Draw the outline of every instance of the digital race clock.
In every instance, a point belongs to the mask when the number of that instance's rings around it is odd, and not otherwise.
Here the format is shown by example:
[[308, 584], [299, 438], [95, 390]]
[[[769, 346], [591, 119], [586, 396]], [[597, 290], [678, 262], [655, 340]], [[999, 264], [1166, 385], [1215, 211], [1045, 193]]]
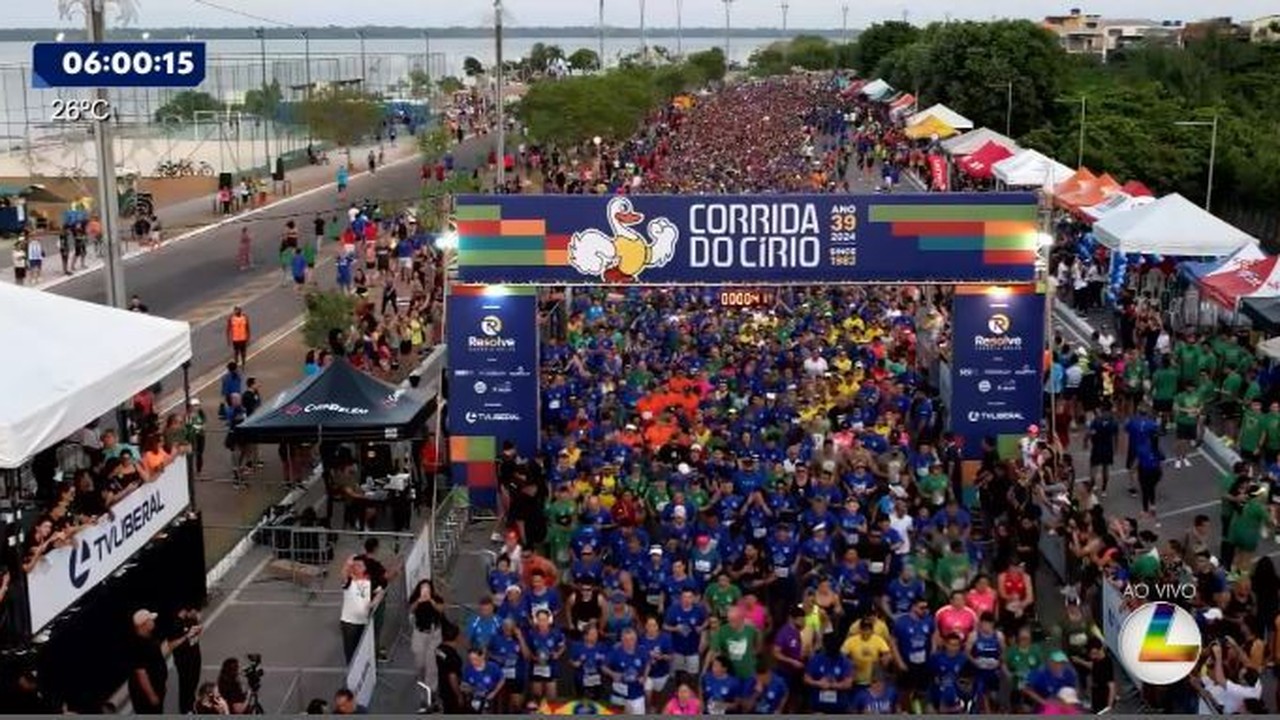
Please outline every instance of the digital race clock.
[[206, 73], [206, 45], [198, 42], [121, 42], [117, 43], [38, 43], [33, 46], [33, 85], [37, 88], [118, 87], [196, 87], [204, 80]]
[[719, 292], [719, 304], [723, 307], [758, 308], [770, 307], [775, 304], [776, 292], [772, 289], [725, 288]]

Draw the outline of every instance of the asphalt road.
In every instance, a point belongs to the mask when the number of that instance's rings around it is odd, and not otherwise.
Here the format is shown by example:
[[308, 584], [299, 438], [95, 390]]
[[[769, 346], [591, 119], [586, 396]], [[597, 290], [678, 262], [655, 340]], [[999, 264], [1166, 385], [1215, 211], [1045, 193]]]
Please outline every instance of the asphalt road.
[[[332, 184], [318, 191], [284, 200], [256, 215], [222, 225], [125, 262], [127, 293], [138, 295], [154, 315], [190, 321], [192, 328], [193, 358], [190, 373], [193, 380], [220, 368], [230, 358], [225, 339], [225, 315], [238, 303], [250, 317], [254, 339], [260, 339], [291, 324], [304, 310], [291, 282], [283, 283], [275, 256], [286, 221], [296, 220], [304, 240], [311, 241], [314, 215], [344, 214], [350, 203], [367, 198], [394, 204], [408, 204], [420, 197], [419, 164], [415, 156], [397, 164], [389, 164], [375, 174], [352, 176], [346, 202], [340, 201]], [[48, 290], [59, 294], [93, 302], [105, 302], [104, 280], [101, 272], [90, 272]], [[473, 138], [454, 149], [457, 170], [469, 172], [487, 159], [488, 138]], [[247, 227], [252, 238], [256, 268], [242, 272], [235, 265], [241, 229]], [[178, 374], [162, 382], [164, 394], [180, 388], [182, 378]], [[333, 270], [321, 267], [322, 278]]]

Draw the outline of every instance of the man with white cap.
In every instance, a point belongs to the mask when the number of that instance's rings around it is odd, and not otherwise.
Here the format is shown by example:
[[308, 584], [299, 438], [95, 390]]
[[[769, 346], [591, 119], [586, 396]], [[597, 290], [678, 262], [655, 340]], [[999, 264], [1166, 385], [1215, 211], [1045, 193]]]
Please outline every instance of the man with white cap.
[[130, 672], [127, 685], [134, 714], [163, 714], [168, 675], [166, 655], [166, 644], [155, 636], [157, 613], [147, 609], [139, 609], [132, 614], [133, 631], [129, 648]]

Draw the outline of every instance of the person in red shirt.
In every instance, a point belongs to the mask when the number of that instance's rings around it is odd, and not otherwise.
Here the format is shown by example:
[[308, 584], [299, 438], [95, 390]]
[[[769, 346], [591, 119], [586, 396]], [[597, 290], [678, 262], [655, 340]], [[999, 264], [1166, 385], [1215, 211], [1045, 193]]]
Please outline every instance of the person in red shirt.
[[965, 591], [953, 591], [950, 603], [938, 610], [935, 617], [936, 623], [936, 643], [940, 645], [943, 638], [955, 635], [966, 640], [976, 628], [978, 620], [977, 614], [967, 605]]

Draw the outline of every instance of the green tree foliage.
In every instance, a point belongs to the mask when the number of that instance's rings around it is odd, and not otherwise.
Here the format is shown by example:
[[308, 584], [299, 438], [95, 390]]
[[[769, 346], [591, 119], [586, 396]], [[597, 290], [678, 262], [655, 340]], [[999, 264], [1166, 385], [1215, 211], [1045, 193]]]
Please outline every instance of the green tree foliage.
[[723, 49], [718, 47], [714, 47], [704, 51], [690, 53], [684, 61], [692, 70], [695, 76], [699, 76], [709, 82], [718, 82], [723, 80], [727, 72], [727, 64]]
[[601, 74], [572, 77], [555, 82], [535, 82], [519, 103], [516, 113], [536, 141], [557, 145], [576, 144], [595, 136], [611, 139], [622, 138], [632, 133], [647, 114], [674, 95], [706, 84], [712, 80], [705, 71], [712, 62], [695, 64], [691, 62], [659, 66], [624, 66]]
[[847, 58], [849, 53], [845, 46], [834, 44], [824, 37], [800, 35], [788, 41], [775, 43], [754, 52], [748, 60], [748, 69], [751, 74], [762, 77], [786, 74], [796, 67], [808, 70], [829, 70], [840, 66], [841, 58]]
[[568, 58], [568, 62], [573, 69], [579, 71], [592, 71], [600, 69], [601, 65], [599, 56], [597, 52], [588, 48], [579, 48], [572, 53]]
[[157, 122], [166, 122], [168, 118], [177, 118], [185, 122], [193, 121], [197, 112], [217, 112], [222, 110], [223, 106], [210, 94], [198, 91], [186, 90], [174, 95], [154, 113]]
[[[988, 23], [968, 22], [938, 23], [927, 28], [916, 42], [897, 48], [881, 60], [875, 73], [896, 87], [923, 97], [926, 103], [944, 103], [962, 112], [978, 124], [1003, 129], [1008, 106], [1006, 88], [1009, 82], [1013, 83], [1013, 131], [1041, 126], [1055, 112], [1057, 99], [1064, 89], [1069, 63], [1055, 36], [1029, 21], [999, 21]], [[865, 50], [859, 37], [860, 55]]]
[[464, 83], [458, 78], [454, 76], [446, 76], [439, 81], [438, 85], [441, 92], [447, 94], [452, 94], [465, 88]]
[[416, 98], [422, 98], [428, 96], [430, 93], [432, 85], [431, 79], [427, 72], [421, 69], [414, 69], [409, 72], [408, 80], [410, 96]]
[[263, 117], [273, 117], [279, 108], [283, 96], [281, 87], [278, 79], [273, 79], [270, 84], [249, 90], [244, 94], [243, 108], [245, 112]]
[[565, 57], [562, 49], [557, 45], [548, 45], [537, 41], [532, 47], [527, 58], [529, 69], [536, 73], [545, 73], [553, 62]]
[[864, 74], [870, 74], [883, 59], [900, 49], [910, 45], [920, 39], [921, 30], [911, 24], [899, 21], [872, 24], [859, 35], [850, 59], [854, 67]]
[[348, 147], [376, 130], [384, 115], [382, 106], [360, 91], [334, 86], [313, 94], [311, 99], [300, 104], [300, 116], [315, 137], [342, 147]]
[[484, 64], [475, 57], [468, 56], [464, 60], [463, 66], [464, 72], [468, 77], [473, 77], [484, 74], [485, 70]]
[[309, 347], [318, 348], [328, 347], [330, 331], [336, 330], [347, 332], [354, 323], [354, 314], [359, 300], [354, 296], [336, 292], [317, 292], [309, 293], [305, 299], [306, 313], [303, 329], [305, 341]]

